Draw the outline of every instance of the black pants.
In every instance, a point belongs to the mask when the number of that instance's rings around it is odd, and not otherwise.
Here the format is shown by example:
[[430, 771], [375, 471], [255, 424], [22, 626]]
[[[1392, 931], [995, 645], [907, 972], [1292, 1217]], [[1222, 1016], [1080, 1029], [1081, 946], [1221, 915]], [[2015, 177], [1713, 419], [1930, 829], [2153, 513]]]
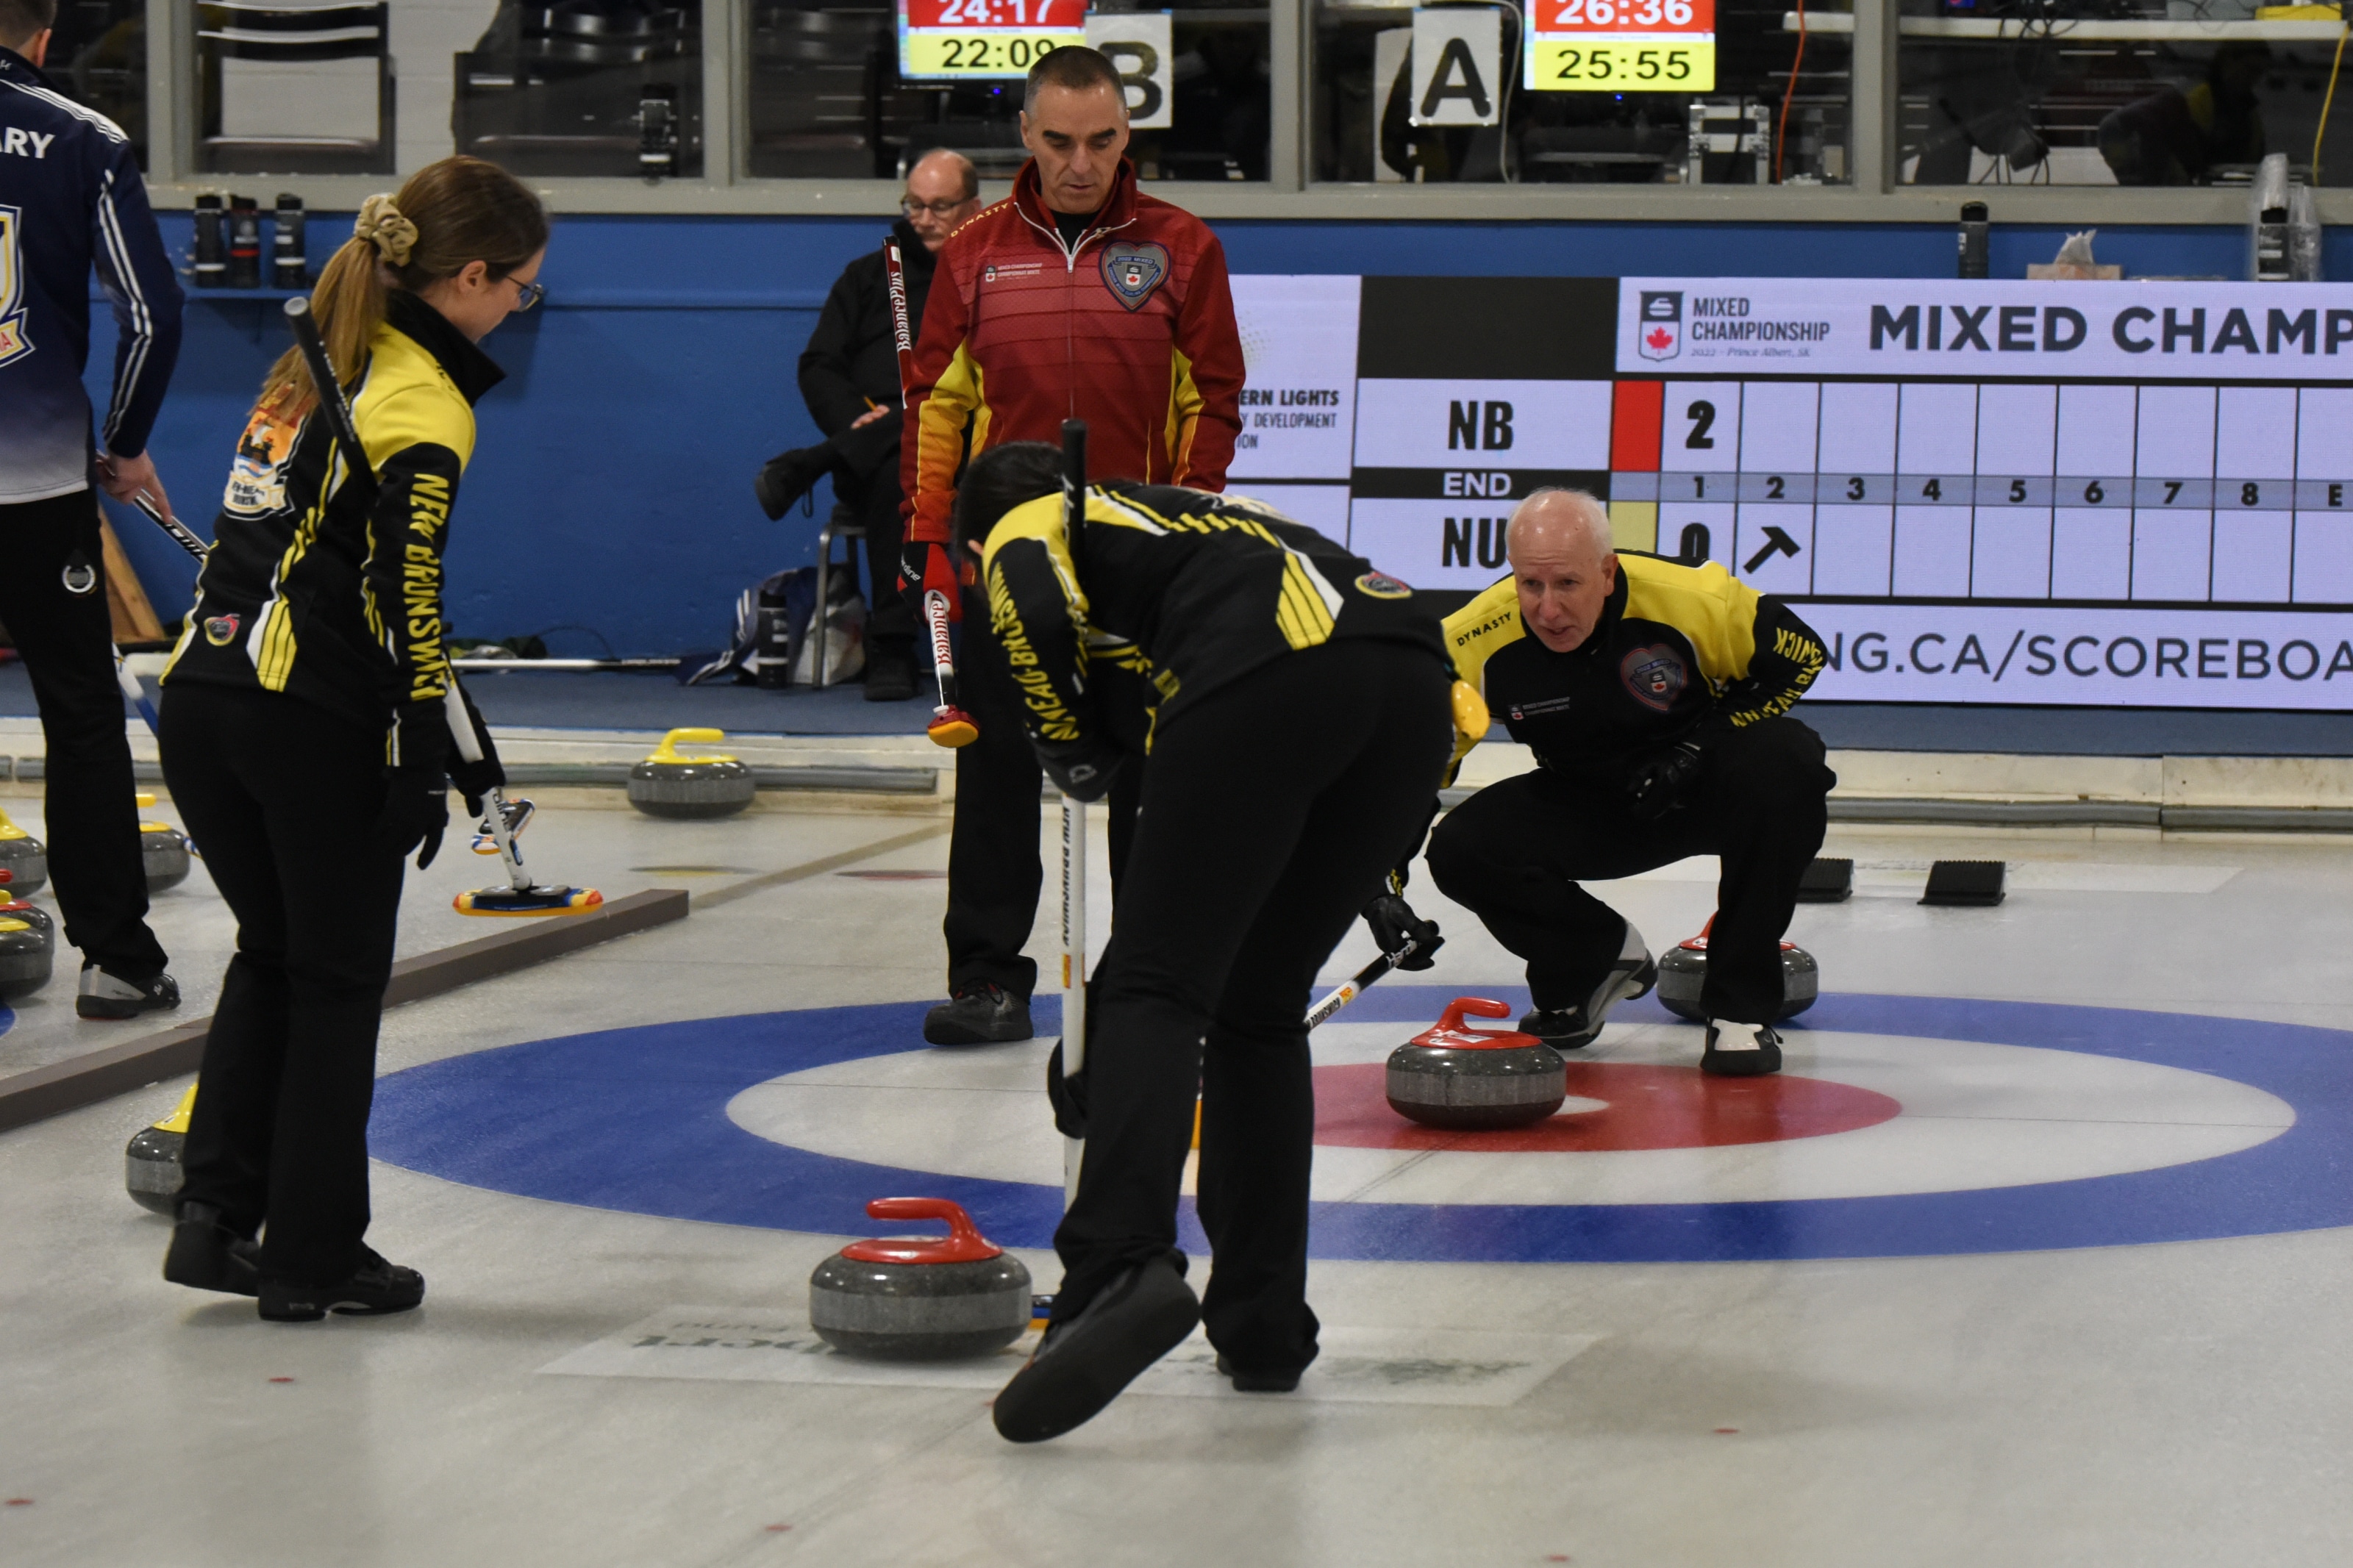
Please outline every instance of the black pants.
[[[1026, 710], [1000, 652], [989, 643], [989, 616], [983, 591], [968, 586], [964, 592], [963, 637], [955, 665], [959, 700], [976, 721], [980, 737], [958, 751], [944, 931], [949, 954], [949, 985], [952, 993], [990, 983], [1026, 999], [1036, 986], [1036, 963], [1023, 953], [1034, 927], [1043, 873], [1038, 850], [1043, 773], [1025, 729]], [[1131, 757], [1115, 773], [1110, 800], [1109, 850], [1114, 898], [1124, 879], [1143, 771], [1140, 758]]]
[[230, 1226], [248, 1236], [266, 1222], [261, 1263], [264, 1275], [307, 1284], [334, 1284], [357, 1268], [370, 1216], [366, 1143], [382, 1001], [391, 965], [404, 863], [375, 834], [385, 795], [383, 733], [280, 694], [192, 685], [167, 686], [162, 708], [166, 779], [212, 877], [238, 921], [237, 942], [208, 1035], [185, 1152], [182, 1199], [217, 1204]]
[[167, 955], [145, 922], [149, 908], [122, 698], [114, 671], [110, 608], [95, 494], [87, 490], [45, 500], [0, 506], [0, 616], [28, 668], [47, 741], [45, 812], [49, 865], [68, 942], [111, 973], [141, 982], [164, 972]]
[[894, 410], [871, 424], [833, 438], [838, 456], [833, 473], [837, 496], [851, 508], [862, 528], [869, 578], [868, 638], [912, 643], [919, 628], [918, 590], [901, 588], [901, 550], [903, 530], [900, 467], [902, 416]]
[[[1446, 674], [1430, 653], [1403, 645], [1350, 640], [1277, 658], [1163, 726], [1143, 773], [1142, 802], [1114, 932], [1090, 986], [1089, 1046], [1082, 1082], [1088, 1140], [1076, 1196], [1055, 1237], [1065, 1269], [1054, 1312], [1068, 1320], [1126, 1266], [1176, 1253], [1176, 1209], [1198, 1088], [1202, 1110], [1198, 1208], [1216, 1257], [1203, 1312], [1212, 1343], [1250, 1371], [1290, 1370], [1314, 1359], [1317, 1322], [1304, 1300], [1314, 1098], [1304, 1017], [1314, 976], [1420, 824], [1451, 745]], [[1265, 769], [1269, 736], [1280, 737], [1281, 766]]]
[[1826, 795], [1835, 784], [1820, 739], [1803, 723], [1783, 716], [1711, 738], [1704, 768], [1684, 805], [1651, 823], [1630, 816], [1620, 791], [1579, 784], [1543, 768], [1492, 784], [1448, 815], [1431, 836], [1426, 857], [1433, 879], [1446, 896], [1473, 911], [1502, 944], [1526, 961], [1528, 984], [1539, 1008], [1582, 1005], [1606, 977], [1624, 941], [1624, 919], [1577, 883], [1631, 876], [1694, 855], [1718, 854], [1723, 865], [1702, 1005], [1711, 1017], [1750, 1023], [1772, 1022], [1784, 996], [1778, 943], [1788, 927], [1799, 879], [1820, 847], [1826, 826]]

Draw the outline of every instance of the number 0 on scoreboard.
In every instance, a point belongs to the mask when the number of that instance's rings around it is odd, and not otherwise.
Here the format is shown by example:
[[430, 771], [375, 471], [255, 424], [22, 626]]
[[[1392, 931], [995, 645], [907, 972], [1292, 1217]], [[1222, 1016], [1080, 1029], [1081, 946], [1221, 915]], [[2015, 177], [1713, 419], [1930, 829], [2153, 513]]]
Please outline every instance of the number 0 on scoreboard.
[[1714, 16], [1715, 0], [1535, 0], [1525, 65], [1525, 88], [1535, 91], [1694, 92], [1713, 90], [1715, 84]]
[[1086, 0], [899, 0], [900, 69], [904, 79], [944, 79], [1023, 78], [1036, 60], [1056, 47], [1083, 46]]

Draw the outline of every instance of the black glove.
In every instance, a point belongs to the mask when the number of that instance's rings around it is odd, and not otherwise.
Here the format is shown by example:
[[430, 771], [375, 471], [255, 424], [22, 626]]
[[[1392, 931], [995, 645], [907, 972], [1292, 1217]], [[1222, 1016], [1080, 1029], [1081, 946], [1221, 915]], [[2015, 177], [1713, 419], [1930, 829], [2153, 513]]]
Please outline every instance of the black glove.
[[507, 782], [495, 746], [486, 724], [470, 696], [460, 689], [460, 695], [482, 759], [472, 763], [465, 761], [453, 742], [447, 758], [448, 775], [464, 797], [469, 816], [479, 820], [484, 813], [483, 798], [491, 789], [502, 789]]
[[1085, 803], [1098, 802], [1107, 795], [1114, 774], [1125, 753], [1120, 747], [1107, 740], [1092, 737], [1080, 741], [1042, 745], [1039, 748], [1039, 761], [1050, 779], [1061, 792]]
[[1626, 795], [1632, 815], [1642, 821], [1655, 820], [1680, 805], [1699, 773], [1705, 753], [1695, 741], [1685, 739], [1637, 763], [1628, 776]]
[[386, 795], [375, 829], [380, 841], [402, 858], [422, 846], [416, 863], [419, 870], [428, 867], [436, 857], [448, 819], [446, 782], [438, 763], [428, 771], [406, 766], [386, 769]]
[[1435, 952], [1444, 942], [1436, 922], [1419, 917], [1403, 898], [1386, 892], [1371, 900], [1361, 911], [1384, 955], [1395, 955], [1410, 942], [1415, 950], [1394, 965], [1402, 971], [1420, 971], [1431, 968]]

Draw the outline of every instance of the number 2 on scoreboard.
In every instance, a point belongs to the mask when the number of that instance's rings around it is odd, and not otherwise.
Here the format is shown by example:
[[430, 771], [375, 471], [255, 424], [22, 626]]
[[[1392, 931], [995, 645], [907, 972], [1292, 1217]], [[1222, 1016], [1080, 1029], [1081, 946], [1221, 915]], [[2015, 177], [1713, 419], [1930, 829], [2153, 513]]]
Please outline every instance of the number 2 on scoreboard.
[[1552, 26], [1555, 31], [1583, 26], [1600, 28], [1618, 27], [1638, 30], [1666, 26], [1675, 28], [1690, 27], [1695, 12], [1691, 0], [1559, 0]]

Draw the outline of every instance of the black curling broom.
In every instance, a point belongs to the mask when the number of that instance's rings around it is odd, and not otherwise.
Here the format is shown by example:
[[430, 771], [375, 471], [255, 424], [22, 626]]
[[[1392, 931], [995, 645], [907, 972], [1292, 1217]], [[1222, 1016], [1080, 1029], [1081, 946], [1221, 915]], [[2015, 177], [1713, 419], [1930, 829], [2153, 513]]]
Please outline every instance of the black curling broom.
[[[513, 817], [500, 788], [488, 790], [482, 828], [493, 838], [510, 878], [510, 886], [461, 891], [452, 902], [460, 914], [505, 917], [576, 914], [598, 908], [604, 900], [596, 889], [535, 884], [525, 868], [510, 823], [529, 817], [528, 803], [517, 802]], [[373, 489], [377, 481], [359, 437], [349, 405], [306, 299], [288, 299], [284, 308], [319, 398], [320, 411], [353, 476]], [[483, 754], [453, 669], [448, 674], [444, 704], [453, 741], [460, 756], [469, 763], [480, 761]]]

